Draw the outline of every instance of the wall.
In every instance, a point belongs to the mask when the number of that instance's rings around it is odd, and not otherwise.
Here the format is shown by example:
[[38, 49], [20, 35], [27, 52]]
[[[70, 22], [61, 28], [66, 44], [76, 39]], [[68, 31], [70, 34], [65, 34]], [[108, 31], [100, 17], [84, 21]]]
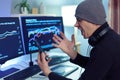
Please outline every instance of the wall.
[[10, 16], [11, 14], [11, 6], [12, 0], [0, 0], [0, 17], [6, 16]]
[[[40, 9], [40, 7], [41, 1], [45, 7], [45, 13], [48, 14], [52, 14], [61, 15], [61, 8], [62, 6], [71, 5], [77, 5], [84, 0], [63, 0], [65, 1], [59, 0], [51, 0], [53, 1], [49, 0], [28, 0], [28, 2], [30, 5], [31, 10], [33, 7]], [[22, 1], [20, 0], [12, 0], [11, 11], [12, 15], [13, 14], [19, 13], [19, 8], [17, 7], [16, 9], [14, 8], [16, 4], [20, 3]], [[108, 0], [102, 0], [104, 5], [105, 5], [105, 9], [107, 10], [108, 8], [108, 7], [107, 3], [108, 5]], [[106, 13], [107, 12], [109, 11], [106, 11]]]
[[[45, 13], [50, 14], [52, 14], [61, 15], [60, 9], [61, 11], [61, 6], [68, 5], [77, 5], [79, 2], [79, 0], [68, 0], [70, 1], [66, 0], [62, 1], [63, 0], [51, 0], [53, 1], [49, 0], [28, 0], [28, 4], [29, 3], [32, 10], [33, 6], [35, 8], [41, 9], [40, 8], [41, 1], [45, 7]], [[21, 2], [21, 0], [12, 0], [12, 6], [11, 10], [12, 14], [13, 14], [19, 13], [19, 9], [18, 6], [15, 10], [14, 7], [15, 5]], [[40, 13], [40, 10], [39, 11]]]

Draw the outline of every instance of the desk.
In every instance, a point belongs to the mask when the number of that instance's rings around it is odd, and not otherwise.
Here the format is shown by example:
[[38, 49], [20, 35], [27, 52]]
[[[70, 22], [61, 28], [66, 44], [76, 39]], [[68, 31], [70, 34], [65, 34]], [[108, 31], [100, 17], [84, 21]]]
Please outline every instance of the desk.
[[[78, 80], [78, 78], [79, 78], [81, 74], [80, 75], [81, 67], [79, 67], [78, 70], [77, 70], [69, 75], [65, 77], [72, 79], [73, 80]], [[42, 72], [39, 73], [28, 78], [25, 80], [49, 80], [47, 77], [38, 75]], [[73, 65], [74, 66], [78, 66], [74, 64], [73, 64], [68, 61], [69, 62], [62, 63], [58, 65], [64, 64], [67, 65], [65, 64], [72, 66]], [[52, 67], [54, 67], [53, 65]], [[55, 66], [56, 66], [56, 65], [55, 64]]]
[[[80, 75], [81, 67], [78, 68], [78, 69], [69, 75], [65, 77], [72, 79], [73, 80], [78, 80], [78, 78], [79, 78], [81, 74]], [[41, 72], [42, 74], [42, 71], [24, 80], [49, 80], [47, 77], [39, 75]], [[56, 65], [50, 67], [50, 68], [60, 65], [65, 65], [76, 66], [78, 66], [74, 64], [69, 62], [69, 61]], [[3, 78], [1, 79], [0, 80], [5, 80]]]
[[[28, 63], [29, 62], [29, 55], [26, 55], [19, 58], [17, 59], [14, 59], [15, 60], [9, 61], [6, 63], [7, 65], [8, 63], [13, 63], [13, 62], [16, 62], [16, 60], [18, 60], [19, 62], [15, 64], [13, 64], [7, 67], [11, 67], [12, 66], [12, 67], [18, 68], [18, 69], [22, 70], [28, 67], [29, 65]], [[80, 77], [81, 74], [80, 74], [81, 72], [80, 72], [81, 71], [81, 67], [79, 67], [79, 69], [67, 76], [65, 77], [70, 78], [74, 80], [77, 80]], [[26, 80], [48, 80], [48, 78], [44, 76], [41, 76], [39, 75], [40, 73], [36, 74], [26, 79]], [[34, 64], [37, 64], [37, 62], [35, 61], [37, 57], [37, 55], [38, 53], [34, 54], [32, 56], [33, 57]], [[60, 64], [65, 64], [66, 65], [67, 64], [67, 65], [75, 65], [75, 64], [72, 63], [68, 61], [63, 63], [60, 63]], [[58, 65], [51, 66], [51, 68]], [[2, 78], [0, 80], [5, 80]], [[60, 54], [59, 54], [60, 55]], [[76, 65], [77, 66], [77, 65]], [[83, 69], [82, 69], [83, 70]]]

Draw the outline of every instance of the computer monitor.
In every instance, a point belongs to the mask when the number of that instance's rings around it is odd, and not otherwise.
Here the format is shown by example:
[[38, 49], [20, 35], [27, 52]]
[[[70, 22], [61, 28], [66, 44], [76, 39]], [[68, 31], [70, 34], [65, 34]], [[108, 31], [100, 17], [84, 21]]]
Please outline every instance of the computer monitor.
[[21, 31], [20, 27], [19, 18], [17, 17], [0, 17], [0, 64], [2, 64], [8, 60], [18, 57], [24, 54], [23, 44], [22, 42]]
[[53, 34], [58, 34], [56, 35], [60, 36], [60, 32], [63, 32], [64, 34], [64, 29], [62, 17], [61, 16], [57, 17], [59, 16], [56, 17], [52, 16], [21, 16], [21, 20], [23, 31], [24, 41], [26, 53], [33, 53], [38, 51], [38, 46], [34, 45], [37, 43], [34, 40], [36, 37], [37, 36], [41, 35], [40, 36], [38, 39], [38, 41], [42, 50], [47, 51], [51, 49], [56, 48], [52, 46], [52, 43], [54, 43], [53, 38], [52, 40]]

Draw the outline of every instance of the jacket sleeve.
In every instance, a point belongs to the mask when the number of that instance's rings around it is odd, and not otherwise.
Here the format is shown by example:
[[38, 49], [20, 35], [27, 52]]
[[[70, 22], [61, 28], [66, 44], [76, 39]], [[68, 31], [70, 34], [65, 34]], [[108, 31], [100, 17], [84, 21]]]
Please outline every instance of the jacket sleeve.
[[59, 75], [53, 72], [51, 72], [48, 77], [49, 79], [50, 80], [71, 80], [73, 79], [69, 79]]
[[83, 56], [78, 53], [76, 58], [74, 60], [70, 59], [70, 62], [74, 63], [84, 68], [85, 68], [87, 63], [88, 63], [89, 59], [89, 57], [87, 57]]
[[103, 79], [108, 80], [106, 76], [108, 76], [109, 73], [110, 75], [110, 70], [112, 65], [114, 64], [111, 53], [109, 53], [111, 52], [107, 53], [102, 50], [94, 50], [96, 51], [92, 51], [91, 55], [90, 60], [87, 64], [85, 68], [85, 70], [83, 74], [81, 76], [79, 80], [105, 80]]

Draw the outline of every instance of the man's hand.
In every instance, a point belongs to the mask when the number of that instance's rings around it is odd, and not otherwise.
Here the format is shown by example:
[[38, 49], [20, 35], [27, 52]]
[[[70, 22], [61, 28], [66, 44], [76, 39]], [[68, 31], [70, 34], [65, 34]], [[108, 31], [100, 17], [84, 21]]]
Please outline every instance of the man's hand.
[[53, 46], [59, 48], [66, 53], [73, 59], [75, 59], [77, 55], [77, 53], [74, 49], [75, 42], [74, 35], [72, 35], [71, 39], [72, 37], [72, 41], [69, 41], [62, 32], [60, 33], [62, 38], [61, 38], [55, 34], [54, 35], [53, 39], [56, 43], [57, 44], [53, 44]]
[[38, 54], [38, 64], [41, 69], [46, 76], [48, 76], [51, 72], [50, 67], [49, 69], [48, 63], [50, 60], [50, 58], [47, 62], [45, 58], [48, 56], [43, 52], [40, 54]]

